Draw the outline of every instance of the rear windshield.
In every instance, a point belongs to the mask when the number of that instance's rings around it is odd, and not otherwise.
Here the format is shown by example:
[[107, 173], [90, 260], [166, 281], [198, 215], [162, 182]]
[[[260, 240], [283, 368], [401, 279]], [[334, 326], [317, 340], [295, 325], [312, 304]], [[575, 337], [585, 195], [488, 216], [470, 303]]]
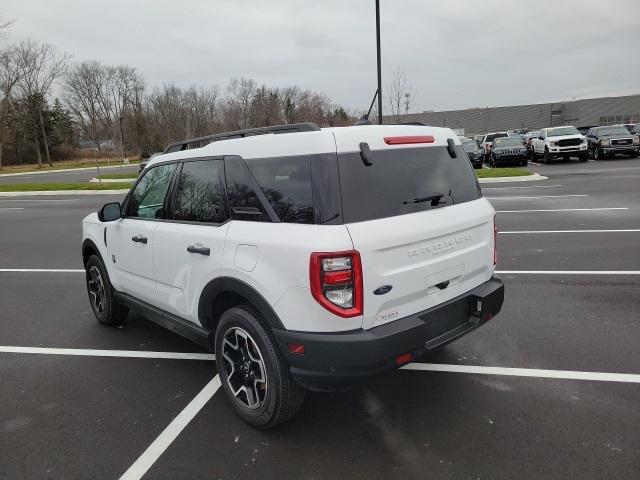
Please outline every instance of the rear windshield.
[[437, 147], [390, 149], [371, 152], [371, 166], [365, 166], [359, 152], [338, 154], [338, 160], [342, 197], [344, 222], [349, 223], [383, 218], [412, 213], [443, 207], [475, 200], [481, 196], [471, 164], [462, 146], [456, 146], [457, 157], [453, 158], [448, 154], [447, 147]]

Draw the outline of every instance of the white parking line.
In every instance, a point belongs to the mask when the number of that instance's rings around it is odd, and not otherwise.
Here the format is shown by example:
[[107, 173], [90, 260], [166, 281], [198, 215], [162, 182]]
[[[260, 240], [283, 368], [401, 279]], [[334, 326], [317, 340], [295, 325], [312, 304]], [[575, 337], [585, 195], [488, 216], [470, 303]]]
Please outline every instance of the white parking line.
[[3, 197], [0, 194], [0, 201], [9, 202], [41, 202], [39, 203], [46, 202], [75, 202], [80, 199], [23, 199], [19, 199]]
[[562, 187], [563, 185], [534, 185], [530, 186], [520, 186], [498, 187], [482, 187], [482, 190], [491, 190], [500, 189], [498, 190], [505, 189], [519, 189], [540, 188], [549, 188]]
[[515, 196], [493, 197], [484, 197], [488, 200], [503, 200], [524, 199], [528, 199], [551, 198], [556, 198], [579, 197], [587, 197], [587, 194], [569, 194], [568, 195], [564, 195], [530, 196]]
[[215, 355], [206, 353], [176, 352], [116, 350], [94, 349], [47, 348], [42, 347], [5, 346], [0, 346], [0, 353], [13, 353], [34, 354], [57, 355], [80, 356], [105, 357], [135, 358], [158, 359], [193, 360], [200, 360], [211, 361], [215, 360]]
[[552, 234], [575, 233], [621, 233], [640, 232], [640, 229], [603, 229], [599, 230], [545, 230], [523, 231], [499, 231], [500, 234]]
[[527, 275], [531, 274], [536, 275], [549, 275], [553, 274], [566, 275], [640, 275], [640, 271], [607, 271], [603, 270], [599, 271], [579, 271], [557, 270], [541, 271], [543, 270], [496, 270], [495, 273], [500, 274], [523, 274]]
[[629, 210], [629, 207], [604, 207], [600, 208], [587, 208], [547, 209], [539, 209], [517, 210], [499, 210], [495, 213], [524, 213], [547, 212], [562, 212], [585, 211], [599, 211], [622, 210]]
[[519, 368], [495, 367], [464, 365], [438, 364], [421, 363], [412, 363], [402, 367], [402, 369], [409, 370], [460, 373], [512, 376], [540, 378], [563, 379], [633, 383], [640, 383], [640, 375], [636, 374], [626, 374], [597, 372], [575, 371], [551, 370]]
[[86, 271], [82, 269], [21, 269], [9, 268], [0, 269], [0, 272], [19, 273], [83, 273]]
[[222, 384], [217, 374], [185, 408], [176, 417], [120, 478], [120, 480], [137, 480], [141, 478], [171, 444], [189, 423], [215, 394]]
[[24, 210], [24, 207], [0, 207], [0, 211], [11, 210]]

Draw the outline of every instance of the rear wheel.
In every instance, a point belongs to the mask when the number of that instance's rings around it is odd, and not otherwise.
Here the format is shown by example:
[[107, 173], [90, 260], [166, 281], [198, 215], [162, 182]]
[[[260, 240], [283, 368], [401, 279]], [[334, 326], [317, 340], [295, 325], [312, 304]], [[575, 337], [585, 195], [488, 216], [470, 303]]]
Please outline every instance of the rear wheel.
[[236, 413], [249, 424], [262, 429], [273, 427], [293, 417], [300, 409], [304, 401], [305, 391], [293, 378], [271, 335], [263, 325], [261, 317], [256, 310], [248, 306], [232, 307], [222, 314], [216, 330], [215, 349], [219, 373], [226, 396]]
[[96, 255], [91, 255], [87, 261], [85, 268], [86, 272], [86, 280], [87, 290], [92, 310], [97, 320], [104, 325], [116, 325], [121, 323], [126, 317], [128, 313], [128, 309], [117, 302], [105, 267], [100, 257]]

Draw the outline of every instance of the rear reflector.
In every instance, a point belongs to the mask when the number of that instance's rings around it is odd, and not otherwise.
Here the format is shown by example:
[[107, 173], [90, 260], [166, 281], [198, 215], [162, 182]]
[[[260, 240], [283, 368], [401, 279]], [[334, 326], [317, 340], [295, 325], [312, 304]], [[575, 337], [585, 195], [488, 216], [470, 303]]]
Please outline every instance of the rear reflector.
[[430, 143], [434, 143], [435, 140], [433, 136], [430, 135], [426, 136], [402, 136], [384, 137], [384, 142], [388, 145], [413, 144]]
[[304, 355], [305, 351], [305, 347], [301, 344], [289, 343], [287, 345], [289, 352], [293, 354]]
[[406, 364], [412, 361], [413, 360], [413, 356], [412, 352], [407, 352], [396, 357], [396, 364], [399, 366]]

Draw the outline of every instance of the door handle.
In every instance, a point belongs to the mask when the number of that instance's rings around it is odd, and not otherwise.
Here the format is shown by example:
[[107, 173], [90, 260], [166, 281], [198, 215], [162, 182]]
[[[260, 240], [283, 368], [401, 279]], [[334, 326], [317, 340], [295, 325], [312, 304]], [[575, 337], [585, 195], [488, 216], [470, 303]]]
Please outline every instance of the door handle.
[[147, 244], [148, 241], [146, 237], [139, 235], [135, 235], [137, 236], [133, 236], [131, 239], [133, 242]]
[[210, 254], [210, 249], [211, 248], [202, 246], [191, 245], [187, 247], [187, 252], [192, 253], [200, 254], [202, 255], [209, 256]]

